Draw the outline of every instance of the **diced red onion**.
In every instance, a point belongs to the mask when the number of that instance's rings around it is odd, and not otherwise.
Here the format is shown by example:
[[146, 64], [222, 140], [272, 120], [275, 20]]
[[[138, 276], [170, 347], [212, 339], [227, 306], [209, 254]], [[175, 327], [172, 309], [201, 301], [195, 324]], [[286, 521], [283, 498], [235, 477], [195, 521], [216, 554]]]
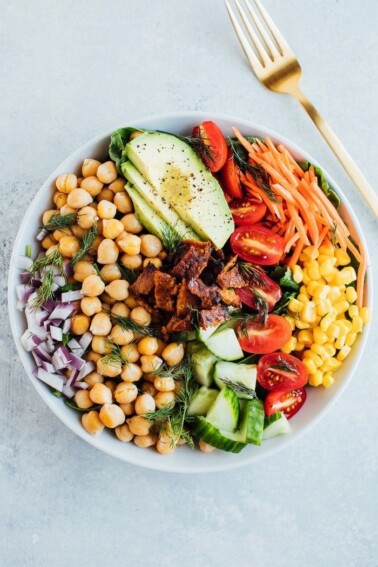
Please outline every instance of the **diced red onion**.
[[82, 336], [79, 341], [79, 343], [84, 352], [85, 352], [91, 343], [93, 336], [93, 335], [90, 331], [86, 331]]
[[40, 357], [32, 350], [31, 353], [37, 366], [38, 367], [42, 366], [42, 361]]
[[73, 369], [70, 376], [67, 381], [66, 385], [69, 386], [73, 386], [78, 376], [79, 372], [77, 369]]
[[31, 274], [27, 272], [22, 272], [20, 275], [20, 282], [23, 284], [27, 284], [31, 283]]
[[50, 330], [49, 328], [50, 334], [52, 339], [56, 341], [61, 342], [63, 337], [63, 333], [62, 329], [54, 325], [50, 325]]
[[64, 368], [66, 368], [67, 364], [56, 350], [52, 356], [52, 363], [54, 366], [56, 370], [60, 370]]
[[45, 311], [41, 309], [37, 309], [36, 311], [35, 309], [35, 314], [36, 324], [41, 327], [42, 326], [43, 326], [44, 321], [46, 321], [48, 317], [48, 313]]
[[65, 273], [67, 277], [68, 278], [72, 277], [74, 273], [71, 261], [69, 261], [65, 263], [64, 266]]
[[35, 288], [30, 285], [24, 284], [20, 284], [16, 286], [16, 295], [19, 301], [26, 303], [28, 300], [31, 294], [35, 292]]
[[51, 363], [43, 361], [42, 360], [40, 366], [45, 370], [48, 372], [53, 374], [56, 373], [56, 369], [55, 368]]
[[25, 270], [29, 270], [33, 264], [33, 262], [31, 258], [30, 258], [26, 256], [22, 255], [18, 257], [16, 261], [16, 266], [18, 269]]
[[23, 312], [25, 307], [25, 304], [22, 302], [18, 300], [17, 299], [16, 306], [17, 310]]
[[56, 374], [48, 372], [41, 367], [39, 367], [37, 372], [36, 374], [39, 379], [47, 384], [53, 388], [61, 392], [63, 391], [64, 382], [62, 378]]
[[[54, 277], [54, 281], [55, 283], [59, 288], [64, 286], [66, 283], [66, 278], [59, 273], [59, 275], [55, 275]], [[69, 301], [68, 299], [67, 301]]]
[[[34, 349], [37, 343], [35, 341], [31, 332], [27, 329], [26, 329], [22, 336], [20, 340], [22, 345], [26, 351], [30, 352]], [[37, 337], [40, 342], [43, 342], [38, 338], [40, 337]]]
[[49, 299], [43, 304], [42, 308], [49, 313], [51, 313], [53, 310], [55, 306], [55, 303], [53, 299]]
[[84, 297], [80, 290], [73, 290], [71, 291], [63, 292], [61, 296], [61, 299], [63, 303], [68, 302], [80, 300]]
[[60, 346], [57, 350], [56, 352], [62, 359], [65, 363], [67, 365], [71, 362], [70, 357], [71, 357], [71, 353], [69, 352], [68, 348], [64, 346]]
[[75, 306], [71, 303], [59, 303], [54, 309], [51, 313], [49, 318], [52, 319], [57, 319], [64, 320], [68, 318], [73, 312], [75, 310]]
[[91, 361], [86, 361], [79, 373], [77, 377], [78, 380], [80, 380], [85, 377], [89, 374], [95, 370], [95, 366], [93, 362]]
[[70, 364], [76, 369], [80, 371], [84, 365], [86, 361], [72, 353], [70, 353]]
[[77, 389], [85, 390], [89, 388], [88, 384], [86, 382], [82, 382], [76, 381], [74, 385]]
[[67, 318], [63, 323], [63, 327], [62, 328], [63, 334], [65, 334], [69, 332], [70, 331], [71, 323], [71, 318]]
[[46, 362], [51, 362], [52, 358], [50, 354], [45, 346], [45, 343], [41, 343], [40, 345], [36, 346], [34, 350], [33, 351], [40, 359]]
[[70, 399], [72, 399], [74, 396], [76, 392], [72, 387], [68, 386], [65, 384], [62, 391], [65, 396]]

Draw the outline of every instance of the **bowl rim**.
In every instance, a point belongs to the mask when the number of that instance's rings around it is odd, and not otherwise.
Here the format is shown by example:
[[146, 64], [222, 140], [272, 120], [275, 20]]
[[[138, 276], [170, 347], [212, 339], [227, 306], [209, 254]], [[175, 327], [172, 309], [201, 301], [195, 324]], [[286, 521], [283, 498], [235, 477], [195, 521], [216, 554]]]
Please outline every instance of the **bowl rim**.
[[[358, 349], [355, 353], [352, 367], [347, 376], [339, 386], [333, 397], [320, 409], [316, 416], [303, 426], [300, 430], [283, 437], [283, 443], [265, 450], [264, 453], [252, 455], [243, 460], [238, 460], [221, 464], [212, 464], [209, 458], [209, 464], [191, 467], [187, 470], [181, 466], [169, 465], [169, 460], [161, 458], [161, 462], [151, 464], [144, 462], [142, 450], [140, 458], [135, 458], [131, 455], [120, 455], [110, 447], [104, 448], [97, 445], [95, 436], [89, 436], [78, 422], [74, 422], [67, 418], [65, 413], [58, 411], [49, 392], [38, 388], [39, 381], [32, 375], [26, 365], [29, 354], [22, 347], [16, 326], [15, 320], [12, 316], [12, 308], [16, 309], [15, 292], [12, 280], [18, 254], [16, 254], [27, 219], [29, 211], [37, 200], [43, 187], [52, 183], [55, 179], [65, 161], [70, 160], [74, 154], [83, 152], [86, 147], [103, 142], [121, 125], [93, 137], [65, 157], [41, 185], [26, 210], [19, 227], [14, 242], [8, 270], [8, 308], [10, 324], [14, 341], [25, 372], [40, 396], [53, 413], [74, 433], [100, 451], [125, 462], [152, 470], [164, 472], [188, 474], [218, 472], [237, 468], [248, 465], [255, 461], [261, 460], [289, 446], [308, 432], [320, 421], [339, 399], [352, 379], [366, 346], [369, 335], [371, 324], [366, 325], [359, 342]], [[141, 124], [172, 119], [193, 119], [193, 125], [196, 121], [209, 120], [234, 122], [239, 129], [245, 127], [251, 130], [261, 130], [267, 136], [282, 143], [290, 149], [321, 168], [327, 179], [340, 196], [348, 214], [365, 250], [367, 263], [367, 275], [368, 287], [366, 303], [371, 311], [373, 307], [373, 283], [370, 256], [364, 233], [349, 201], [339, 185], [323, 166], [318, 163], [311, 155], [289, 139], [274, 130], [249, 119], [245, 119], [232, 115], [207, 111], [180, 110], [180, 111], [146, 115], [139, 117], [123, 120], [125, 124]]]

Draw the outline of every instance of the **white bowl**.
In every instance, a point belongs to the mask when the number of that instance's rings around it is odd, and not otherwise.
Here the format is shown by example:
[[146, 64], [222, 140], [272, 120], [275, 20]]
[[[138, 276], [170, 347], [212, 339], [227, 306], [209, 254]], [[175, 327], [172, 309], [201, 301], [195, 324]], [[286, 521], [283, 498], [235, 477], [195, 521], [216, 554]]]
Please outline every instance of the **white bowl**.
[[[28, 376], [39, 394], [59, 419], [77, 435], [100, 450], [126, 462], [162, 471], [192, 473], [208, 472], [229, 469], [252, 463], [287, 446], [317, 423], [318, 421], [339, 397], [350, 381], [357, 367], [367, 340], [368, 328], [366, 328], [354, 346], [352, 352], [336, 375], [335, 383], [330, 389], [316, 388], [309, 388], [307, 402], [301, 410], [291, 421], [292, 430], [290, 434], [265, 441], [261, 447], [247, 446], [239, 455], [218, 451], [208, 454], [182, 446], [170, 456], [162, 456], [152, 450], [143, 450], [130, 443], [126, 444], [118, 441], [114, 435], [108, 431], [103, 433], [98, 437], [93, 437], [84, 430], [80, 421], [80, 414], [65, 405], [64, 401], [53, 396], [48, 387], [33, 376], [34, 360], [21, 346], [20, 338], [26, 326], [23, 314], [16, 309], [15, 287], [19, 281], [19, 270], [15, 268], [17, 256], [24, 254], [25, 246], [30, 243], [33, 247], [33, 253], [37, 253], [37, 244], [35, 239], [41, 220], [41, 213], [50, 207], [54, 182], [58, 175], [67, 172], [77, 172], [84, 159], [89, 157], [105, 160], [111, 131], [93, 139], [72, 154], [61, 163], [41, 187], [29, 207], [20, 226], [14, 246], [10, 267], [8, 291], [9, 295], [9, 308], [11, 327], [18, 352]], [[179, 112], [170, 114], [125, 120], [120, 126], [132, 125], [176, 133], [190, 133], [193, 126], [207, 119], [213, 119], [227, 135], [231, 133], [232, 126], [238, 127], [242, 133], [260, 136], [270, 136], [274, 142], [281, 142], [291, 150], [297, 159], [305, 159], [316, 163], [313, 158], [282, 136], [254, 123], [234, 117], [200, 112]], [[342, 200], [341, 213], [352, 233], [366, 249], [366, 242], [357, 219], [343, 192], [333, 179], [325, 172], [327, 178], [332, 186], [336, 189]], [[369, 270], [366, 290], [367, 304], [372, 308], [372, 289], [371, 273]], [[46, 431], [41, 429], [41, 435], [47, 435]]]

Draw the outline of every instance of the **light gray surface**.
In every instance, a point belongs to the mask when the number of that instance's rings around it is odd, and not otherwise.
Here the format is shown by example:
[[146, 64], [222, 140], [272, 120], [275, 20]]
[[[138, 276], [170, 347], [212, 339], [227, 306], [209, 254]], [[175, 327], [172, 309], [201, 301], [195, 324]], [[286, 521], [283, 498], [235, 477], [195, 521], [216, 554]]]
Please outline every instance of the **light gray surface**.
[[[51, 413], [28, 382], [17, 359], [7, 320], [5, 292], [1, 298], [0, 465], [0, 566], [152, 566], [258, 567], [267, 565], [368, 567], [378, 565], [377, 526], [377, 369], [376, 326], [357, 374], [340, 401], [314, 430], [294, 446], [249, 468], [206, 476], [167, 475], [129, 466], [99, 453], [74, 436]], [[1, 285], [4, 291], [9, 257], [20, 220], [38, 187], [60, 161], [89, 138], [134, 116], [183, 109], [197, 109], [240, 115], [277, 130], [311, 152], [340, 183], [352, 202], [364, 228], [374, 258], [378, 243], [377, 225], [315, 129], [293, 100], [266, 92], [249, 73], [228, 22], [222, 0], [68, 1], [20, 0], [10, 3], [1, 1], [0, 169], [1, 173]], [[374, 181], [377, 163], [377, 37], [378, 3], [374, 0], [266, 0], [266, 5], [298, 54], [304, 69], [303, 89], [326, 116], [370, 180]], [[373, 263], [376, 282], [378, 270]]]

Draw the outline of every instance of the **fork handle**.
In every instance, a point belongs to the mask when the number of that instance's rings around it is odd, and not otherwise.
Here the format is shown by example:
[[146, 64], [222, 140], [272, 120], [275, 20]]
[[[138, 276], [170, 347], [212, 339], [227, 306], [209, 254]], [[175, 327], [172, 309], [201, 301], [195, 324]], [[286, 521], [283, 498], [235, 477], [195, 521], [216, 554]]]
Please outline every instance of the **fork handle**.
[[378, 196], [366, 179], [359, 168], [338, 138], [327, 123], [319, 113], [310, 101], [302, 92], [298, 87], [294, 91], [290, 92], [304, 108], [330, 147], [361, 194], [378, 219]]

